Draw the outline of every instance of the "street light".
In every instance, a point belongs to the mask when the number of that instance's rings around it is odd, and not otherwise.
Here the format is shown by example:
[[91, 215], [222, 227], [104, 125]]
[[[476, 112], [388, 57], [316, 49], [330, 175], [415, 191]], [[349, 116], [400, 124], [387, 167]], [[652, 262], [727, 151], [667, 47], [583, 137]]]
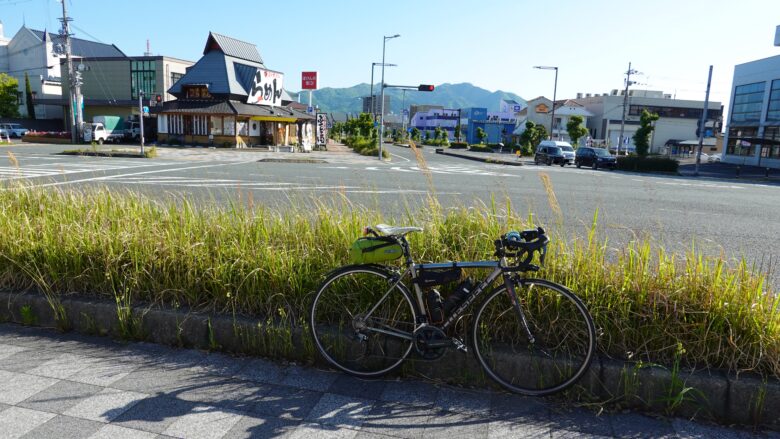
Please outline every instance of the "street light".
[[386, 41], [395, 38], [400, 37], [400, 34], [396, 34], [391, 36], [383, 36], [383, 45], [382, 68], [381, 92], [380, 103], [380, 134], [378, 152], [378, 157], [381, 161], [382, 157], [382, 146], [384, 134], [384, 94], [385, 84], [384, 80], [385, 60], [385, 55]]
[[555, 77], [554, 94], [552, 104], [552, 113], [550, 127], [550, 139], [553, 140], [553, 126], [555, 118], [554, 119], [555, 111], [555, 104], [557, 91], [557, 87], [558, 67], [556, 66], [534, 66], [535, 69], [550, 70], [555, 70]]
[[375, 62], [372, 65], [371, 80], [370, 85], [371, 89], [370, 96], [371, 107], [372, 120], [375, 120], [375, 101], [373, 93], [374, 77], [374, 67], [380, 65], [390, 67], [394, 67], [398, 65], [394, 64], [387, 64]]

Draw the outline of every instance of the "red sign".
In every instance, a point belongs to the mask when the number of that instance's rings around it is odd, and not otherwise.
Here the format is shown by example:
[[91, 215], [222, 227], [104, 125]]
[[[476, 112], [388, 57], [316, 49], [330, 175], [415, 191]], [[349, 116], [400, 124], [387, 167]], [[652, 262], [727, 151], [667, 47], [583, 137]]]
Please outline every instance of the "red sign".
[[304, 90], [317, 90], [317, 72], [302, 72], [302, 84], [301, 88]]

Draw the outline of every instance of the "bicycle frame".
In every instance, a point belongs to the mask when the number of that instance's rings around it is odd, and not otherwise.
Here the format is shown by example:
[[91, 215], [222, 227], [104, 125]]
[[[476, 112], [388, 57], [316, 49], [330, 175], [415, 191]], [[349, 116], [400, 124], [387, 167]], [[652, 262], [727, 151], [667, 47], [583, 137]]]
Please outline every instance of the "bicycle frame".
[[[454, 310], [441, 327], [444, 331], [455, 323], [462, 314], [499, 276], [504, 275], [504, 281], [508, 288], [514, 302], [517, 303], [512, 283], [507, 268], [505, 257], [498, 260], [484, 261], [416, 264], [412, 262], [403, 273], [396, 277], [384, 295], [365, 315], [363, 319], [368, 319], [392, 291], [400, 281], [410, 275], [414, 289], [415, 297], [420, 313], [416, 325], [428, 324], [428, 319], [422, 289], [412, 281], [416, 278], [418, 270], [452, 268], [494, 268], [487, 277], [481, 281], [467, 299]], [[405, 336], [376, 328], [371, 328], [371, 330], [405, 338]]]

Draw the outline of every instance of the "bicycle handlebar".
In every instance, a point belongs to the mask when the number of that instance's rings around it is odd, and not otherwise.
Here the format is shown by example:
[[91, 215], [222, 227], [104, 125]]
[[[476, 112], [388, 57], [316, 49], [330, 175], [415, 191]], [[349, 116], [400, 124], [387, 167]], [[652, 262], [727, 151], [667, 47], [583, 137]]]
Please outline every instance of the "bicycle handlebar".
[[540, 261], [543, 265], [546, 254], [546, 247], [550, 240], [542, 226], [537, 228], [521, 231], [512, 231], [502, 235], [500, 239], [495, 241], [496, 253], [496, 257], [517, 257], [522, 265], [529, 265], [535, 252], [540, 251]]

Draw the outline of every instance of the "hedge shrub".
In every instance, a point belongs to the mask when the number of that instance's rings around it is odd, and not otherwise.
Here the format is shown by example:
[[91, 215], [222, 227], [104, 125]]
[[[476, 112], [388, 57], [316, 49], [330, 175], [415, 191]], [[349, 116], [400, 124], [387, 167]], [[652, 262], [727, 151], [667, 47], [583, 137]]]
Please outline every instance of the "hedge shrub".
[[490, 146], [486, 145], [478, 144], [474, 144], [468, 146], [469, 151], [478, 152], [485, 152], [492, 153], [494, 148]]
[[452, 149], [466, 149], [468, 146], [469, 145], [465, 142], [451, 142], [449, 148]]

